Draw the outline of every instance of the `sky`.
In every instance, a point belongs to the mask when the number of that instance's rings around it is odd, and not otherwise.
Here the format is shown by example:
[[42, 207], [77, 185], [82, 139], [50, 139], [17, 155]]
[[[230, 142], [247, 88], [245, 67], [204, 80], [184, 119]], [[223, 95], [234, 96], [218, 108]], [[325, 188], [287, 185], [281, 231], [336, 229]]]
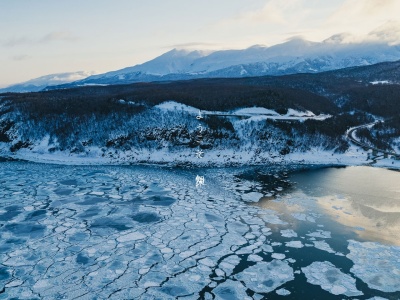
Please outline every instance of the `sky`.
[[321, 41], [335, 34], [349, 33], [345, 42], [357, 42], [369, 39], [376, 39], [395, 44], [400, 42], [400, 0], [216, 0], [189, 1], [185, 0], [79, 0], [58, 1], [50, 0], [0, 0], [0, 87], [24, 81], [48, 74], [79, 71], [102, 73], [142, 63], [175, 48], [204, 49], [214, 50], [229, 49], [242, 49], [257, 44], [269, 46], [284, 42], [293, 37], [300, 37], [313, 41]]

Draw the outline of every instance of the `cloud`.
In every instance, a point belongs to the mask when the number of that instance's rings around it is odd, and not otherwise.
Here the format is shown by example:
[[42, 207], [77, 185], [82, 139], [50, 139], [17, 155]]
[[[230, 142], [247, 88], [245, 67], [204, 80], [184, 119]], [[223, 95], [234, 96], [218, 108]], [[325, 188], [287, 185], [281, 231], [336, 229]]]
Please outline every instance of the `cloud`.
[[8, 40], [2, 43], [2, 45], [8, 47], [12, 47], [26, 44], [30, 44], [32, 41], [29, 39], [25, 37], [21, 37], [17, 38], [11, 38]]
[[12, 57], [12, 60], [17, 61], [23, 61], [31, 58], [31, 56], [27, 55], [16, 55]]
[[302, 1], [298, 0], [285, 0], [287, 1], [270, 0], [260, 9], [244, 12], [229, 19], [222, 21], [222, 23], [232, 23], [263, 24], [267, 24], [288, 25], [292, 17], [295, 17], [296, 12], [297, 17], [304, 14], [304, 6], [302, 10], [298, 10], [301, 6]]
[[66, 31], [60, 31], [58, 32], [51, 32], [45, 35], [40, 38], [29, 38], [25, 36], [19, 37], [14, 37], [7, 40], [1, 43], [2, 46], [9, 47], [13, 47], [23, 45], [34, 45], [50, 43], [60, 41], [68, 42], [77, 40], [79, 38]]
[[38, 42], [45, 43], [56, 41], [74, 41], [78, 39], [77, 37], [72, 35], [71, 33], [63, 31], [59, 31], [61, 32], [52, 32], [46, 35], [42, 38]]
[[[304, 35], [309, 38], [308, 32], [314, 33], [321, 21], [326, 17], [328, 9], [332, 6], [315, 0], [288, 0], [284, 1], [280, 0], [264, 0], [264, 5], [256, 9], [248, 10], [226, 18], [212, 24], [206, 30], [211, 31], [214, 35], [218, 35], [222, 41], [229, 37], [231, 45], [234, 44], [248, 45], [255, 44], [264, 44], [271, 45], [283, 42], [292, 36], [289, 32], [295, 32], [295, 35]], [[311, 36], [315, 41], [315, 36]]]
[[363, 0], [363, 4], [362, 9], [363, 13], [368, 14], [374, 14], [382, 10], [386, 10], [386, 8], [390, 8], [392, 6], [396, 4], [396, 0]]
[[400, 1], [396, 0], [346, 0], [340, 7], [335, 10], [322, 26], [323, 29], [334, 29], [338, 32], [342, 31], [351, 32], [360, 35], [365, 35], [379, 26], [391, 20], [396, 21], [400, 21]]
[[389, 21], [372, 31], [368, 34], [367, 38], [372, 40], [389, 42], [387, 43], [392, 44], [400, 44], [400, 22], [398, 21]]
[[[326, 42], [354, 43], [371, 40], [397, 44], [399, 33], [395, 25], [387, 26], [381, 30], [375, 30], [384, 24], [392, 22], [400, 22], [400, 0], [333, 0], [329, 1], [311, 0], [265, 0], [264, 5], [256, 9], [241, 12], [210, 25], [207, 29], [224, 40], [230, 36], [230, 44], [239, 43], [249, 45], [263, 43], [270, 45], [283, 42], [292, 37], [300, 35], [306, 39], [313, 41], [321, 41], [327, 38]], [[236, 39], [231, 36], [236, 35]]]
[[204, 48], [211, 48], [220, 47], [221, 45], [216, 43], [198, 42], [190, 42], [186, 43], [182, 43], [170, 45], [168, 45], [162, 48], [164, 48]]

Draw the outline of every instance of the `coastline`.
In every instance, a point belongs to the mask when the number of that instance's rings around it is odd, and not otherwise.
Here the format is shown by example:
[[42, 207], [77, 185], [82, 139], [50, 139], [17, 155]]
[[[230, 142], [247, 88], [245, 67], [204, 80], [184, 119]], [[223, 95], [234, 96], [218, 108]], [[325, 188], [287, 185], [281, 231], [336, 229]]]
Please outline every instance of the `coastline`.
[[207, 151], [203, 158], [200, 159], [195, 157], [192, 150], [177, 152], [166, 151], [166, 149], [151, 152], [147, 150], [140, 151], [134, 150], [116, 152], [110, 156], [106, 156], [102, 155], [99, 149], [93, 149], [88, 153], [82, 154], [78, 154], [63, 152], [48, 153], [41, 151], [32, 151], [27, 149], [23, 149], [14, 153], [1, 149], [0, 154], [0, 160], [7, 161], [14, 160], [48, 164], [69, 165], [150, 165], [173, 167], [206, 168], [219, 167], [238, 167], [272, 165], [307, 165], [336, 166], [368, 166], [384, 168], [396, 170], [400, 170], [400, 161], [387, 158], [375, 160], [368, 159], [367, 152], [362, 151], [353, 145], [349, 150], [344, 153], [335, 153], [331, 151], [322, 151], [319, 149], [312, 149], [311, 151], [290, 153], [286, 155], [280, 155], [276, 153], [265, 153], [261, 152], [257, 154], [253, 151], [249, 152], [240, 152], [231, 150], [217, 151]]

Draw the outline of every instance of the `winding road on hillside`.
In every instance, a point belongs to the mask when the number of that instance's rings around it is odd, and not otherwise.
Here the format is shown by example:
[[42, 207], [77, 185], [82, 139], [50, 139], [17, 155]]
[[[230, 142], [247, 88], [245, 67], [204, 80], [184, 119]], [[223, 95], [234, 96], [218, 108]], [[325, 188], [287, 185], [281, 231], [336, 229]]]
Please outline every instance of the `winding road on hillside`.
[[372, 127], [377, 124], [385, 121], [378, 120], [371, 123], [365, 124], [350, 128], [346, 133], [346, 138], [350, 141], [356, 145], [361, 147], [365, 149], [376, 151], [376, 152], [381, 153], [398, 157], [400, 157], [400, 154], [397, 153], [392, 151], [389, 151], [377, 148], [367, 144], [360, 141], [356, 138], [356, 134], [357, 130], [363, 128]]

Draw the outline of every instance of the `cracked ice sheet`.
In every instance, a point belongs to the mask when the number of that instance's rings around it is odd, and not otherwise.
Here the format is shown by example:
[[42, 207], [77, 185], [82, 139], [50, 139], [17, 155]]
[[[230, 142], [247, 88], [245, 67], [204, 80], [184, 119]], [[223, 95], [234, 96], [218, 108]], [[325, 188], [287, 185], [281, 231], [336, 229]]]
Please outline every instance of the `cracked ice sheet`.
[[[253, 262], [260, 261], [262, 257], [255, 254], [259, 251], [272, 252], [272, 246], [263, 243], [265, 236], [271, 234], [260, 214], [260, 210], [244, 204], [229, 193], [229, 181], [227, 190], [223, 190], [220, 184], [209, 183], [207, 189], [196, 189], [191, 178], [158, 169], [139, 167], [126, 168], [112, 167], [58, 167], [17, 163], [4, 165], [0, 172], [0, 178], [7, 178], [6, 189], [1, 190], [0, 215], [10, 217], [12, 222], [2, 228], [0, 243], [2, 250], [0, 257], [6, 267], [7, 276], [7, 286], [3, 295], [7, 298], [17, 297], [21, 299], [47, 299], [96, 296], [102, 298], [118, 299], [187, 296], [198, 299], [198, 293], [211, 283], [217, 291], [222, 282], [211, 282], [210, 277], [214, 272], [219, 276], [230, 274], [240, 261], [235, 251], [245, 251]], [[275, 223], [282, 223], [272, 210], [267, 213]], [[235, 284], [239, 287], [239, 283], [233, 281], [221, 287]], [[15, 172], [15, 165], [21, 170]]]
[[235, 275], [234, 277], [239, 280], [244, 282], [247, 288], [252, 290], [257, 293], [266, 293], [270, 292], [274, 290], [285, 283], [290, 281], [294, 279], [293, 269], [289, 266], [287, 262], [275, 259], [270, 262], [259, 262], [253, 266], [247, 268], [243, 271]]
[[393, 292], [400, 291], [400, 247], [383, 245], [378, 243], [370, 242], [358, 242], [353, 240], [349, 240], [348, 248], [351, 252], [345, 256], [354, 262], [354, 265], [350, 271], [367, 284], [370, 288], [379, 290], [385, 292]]
[[321, 288], [335, 295], [358, 296], [363, 294], [362, 292], [358, 291], [355, 284], [356, 280], [349, 275], [343, 273], [330, 262], [325, 261], [323, 262], [314, 262], [310, 265], [306, 267], [302, 268], [302, 270], [306, 277], [308, 282], [312, 284], [321, 286]]

